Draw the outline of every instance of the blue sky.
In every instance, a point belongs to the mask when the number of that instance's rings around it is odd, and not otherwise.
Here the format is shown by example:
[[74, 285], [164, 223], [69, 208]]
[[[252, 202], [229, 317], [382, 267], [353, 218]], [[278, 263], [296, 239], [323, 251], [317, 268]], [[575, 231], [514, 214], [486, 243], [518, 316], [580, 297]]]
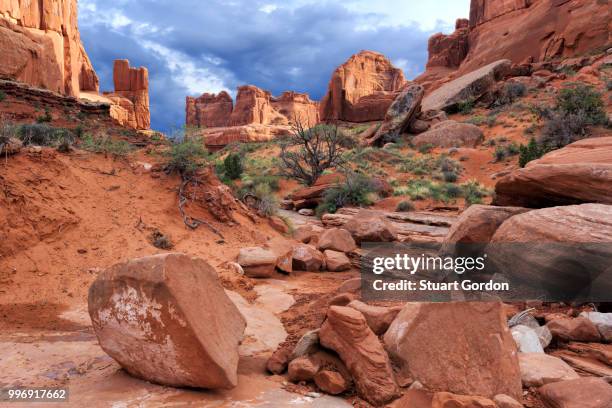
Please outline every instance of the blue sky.
[[324, 94], [333, 69], [351, 55], [363, 49], [378, 51], [386, 55], [411, 78], [422, 72], [427, 56], [427, 39], [434, 32], [452, 32], [456, 18], [469, 16], [469, 0], [376, 0], [319, 1], [315, 0], [114, 0], [79, 0], [79, 26], [85, 47], [100, 78], [102, 90], [112, 90], [112, 63], [114, 59], [128, 58], [133, 66], [145, 66], [149, 69], [152, 128], [167, 131], [184, 125], [185, 96], [227, 90], [234, 96], [237, 85], [252, 84], [271, 91], [275, 96], [288, 89], [309, 93], [313, 99], [320, 99]]

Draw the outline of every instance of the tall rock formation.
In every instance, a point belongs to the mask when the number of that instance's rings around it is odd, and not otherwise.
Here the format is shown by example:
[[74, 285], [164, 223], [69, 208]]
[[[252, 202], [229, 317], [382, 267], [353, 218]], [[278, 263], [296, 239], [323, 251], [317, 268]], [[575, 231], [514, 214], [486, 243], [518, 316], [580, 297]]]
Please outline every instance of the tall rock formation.
[[115, 91], [112, 93], [104, 93], [113, 103], [111, 110], [111, 115], [122, 125], [136, 129], [149, 129], [150, 123], [149, 88], [148, 71], [145, 67], [136, 68], [130, 67], [129, 60], [115, 60], [114, 65], [113, 75]]
[[382, 54], [370, 51], [362, 51], [351, 57], [334, 71], [326, 94], [320, 104], [320, 116], [322, 121], [335, 121], [364, 122], [384, 119], [387, 110], [406, 82], [402, 70], [394, 67], [388, 59]]
[[0, 76], [34, 86], [51, 90], [61, 94], [78, 97], [81, 91], [98, 91], [98, 78], [82, 45], [77, 23], [77, 0], [47, 0], [43, 1], [23, 0], [0, 0]]
[[612, 45], [612, 22], [609, 1], [587, 0], [471, 0], [469, 27], [463, 19], [453, 34], [449, 35], [436, 34], [429, 41], [429, 59], [426, 72], [416, 80], [421, 83], [432, 83], [456, 71], [456, 75], [461, 75], [501, 59], [508, 59], [515, 63], [538, 62], [550, 59], [571, 57]]
[[308, 95], [291, 91], [285, 92], [278, 98], [273, 97], [270, 92], [251, 85], [246, 85], [238, 88], [235, 106], [228, 92], [223, 91], [216, 95], [206, 93], [197, 98], [186, 97], [186, 122], [188, 126], [212, 128], [223, 127], [232, 127], [252, 125], [265, 125], [288, 126], [298, 121], [305, 125], [312, 126], [319, 122], [318, 104], [310, 99]]

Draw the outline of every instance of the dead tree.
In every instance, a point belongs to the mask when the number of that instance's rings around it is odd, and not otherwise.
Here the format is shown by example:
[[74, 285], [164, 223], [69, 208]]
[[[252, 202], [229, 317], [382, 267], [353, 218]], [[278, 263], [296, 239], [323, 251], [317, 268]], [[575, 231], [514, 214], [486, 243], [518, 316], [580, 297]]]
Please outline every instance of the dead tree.
[[281, 175], [295, 179], [309, 186], [313, 185], [326, 169], [340, 167], [344, 164], [343, 156], [344, 150], [341, 144], [343, 136], [337, 126], [323, 125], [318, 125], [309, 129], [305, 129], [300, 121], [296, 121], [292, 133], [281, 144]]

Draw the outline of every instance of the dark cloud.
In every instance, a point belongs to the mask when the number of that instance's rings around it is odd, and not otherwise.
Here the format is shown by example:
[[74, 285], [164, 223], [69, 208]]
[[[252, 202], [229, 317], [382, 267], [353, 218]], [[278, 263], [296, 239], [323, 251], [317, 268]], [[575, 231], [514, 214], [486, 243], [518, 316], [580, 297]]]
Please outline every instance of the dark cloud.
[[[363, 49], [379, 51], [405, 68], [408, 77], [414, 77], [425, 65], [427, 39], [430, 34], [412, 23], [394, 27], [377, 25], [381, 17], [375, 14], [360, 14], [349, 11], [338, 3], [326, 3], [304, 6], [292, 9], [279, 8], [269, 13], [260, 12], [263, 3], [256, 1], [210, 1], [184, 0], [180, 2], [164, 0], [141, 0], [137, 2], [119, 2], [111, 7], [116, 16], [125, 16], [132, 24], [109, 18], [95, 18], [100, 14], [81, 11], [81, 34], [87, 50], [100, 77], [102, 89], [112, 89], [112, 60], [119, 58], [129, 58], [132, 64], [149, 68], [151, 88], [152, 124], [155, 129], [168, 130], [184, 123], [184, 99], [195, 87], [189, 82], [195, 74], [181, 71], [183, 63], [206, 71], [231, 91], [241, 84], [253, 84], [277, 94], [289, 89], [309, 93], [314, 100], [323, 97], [332, 71], [351, 55]], [[95, 4], [100, 11], [109, 7], [107, 2], [89, 0], [85, 2], [88, 6]], [[174, 52], [180, 60], [178, 68], [169, 65]], [[211, 89], [197, 89], [198, 94]]]

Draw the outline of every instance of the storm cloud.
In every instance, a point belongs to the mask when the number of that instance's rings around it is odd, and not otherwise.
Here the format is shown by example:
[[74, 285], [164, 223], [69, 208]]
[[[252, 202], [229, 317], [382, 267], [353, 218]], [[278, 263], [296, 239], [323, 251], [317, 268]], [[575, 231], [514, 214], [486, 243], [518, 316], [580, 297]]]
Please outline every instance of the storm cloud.
[[234, 95], [237, 85], [252, 84], [268, 90], [277, 95], [286, 90], [309, 93], [314, 100], [323, 97], [332, 71], [351, 55], [363, 49], [378, 51], [386, 55], [411, 78], [422, 72], [427, 56], [427, 39], [433, 32], [453, 30], [454, 18], [467, 15], [468, 1], [445, 0], [436, 2], [435, 6], [427, 6], [415, 1], [389, 1], [365, 2], [360, 0], [344, 1], [318, 1], [296, 0], [279, 2], [239, 0], [137, 0], [115, 0], [111, 2], [99, 0], [81, 0], [79, 4], [79, 24], [84, 45], [101, 80], [101, 90], [112, 90], [112, 60], [127, 57], [133, 66], [145, 66], [149, 69], [152, 128], [167, 131], [183, 126], [185, 96], [227, 90]]

